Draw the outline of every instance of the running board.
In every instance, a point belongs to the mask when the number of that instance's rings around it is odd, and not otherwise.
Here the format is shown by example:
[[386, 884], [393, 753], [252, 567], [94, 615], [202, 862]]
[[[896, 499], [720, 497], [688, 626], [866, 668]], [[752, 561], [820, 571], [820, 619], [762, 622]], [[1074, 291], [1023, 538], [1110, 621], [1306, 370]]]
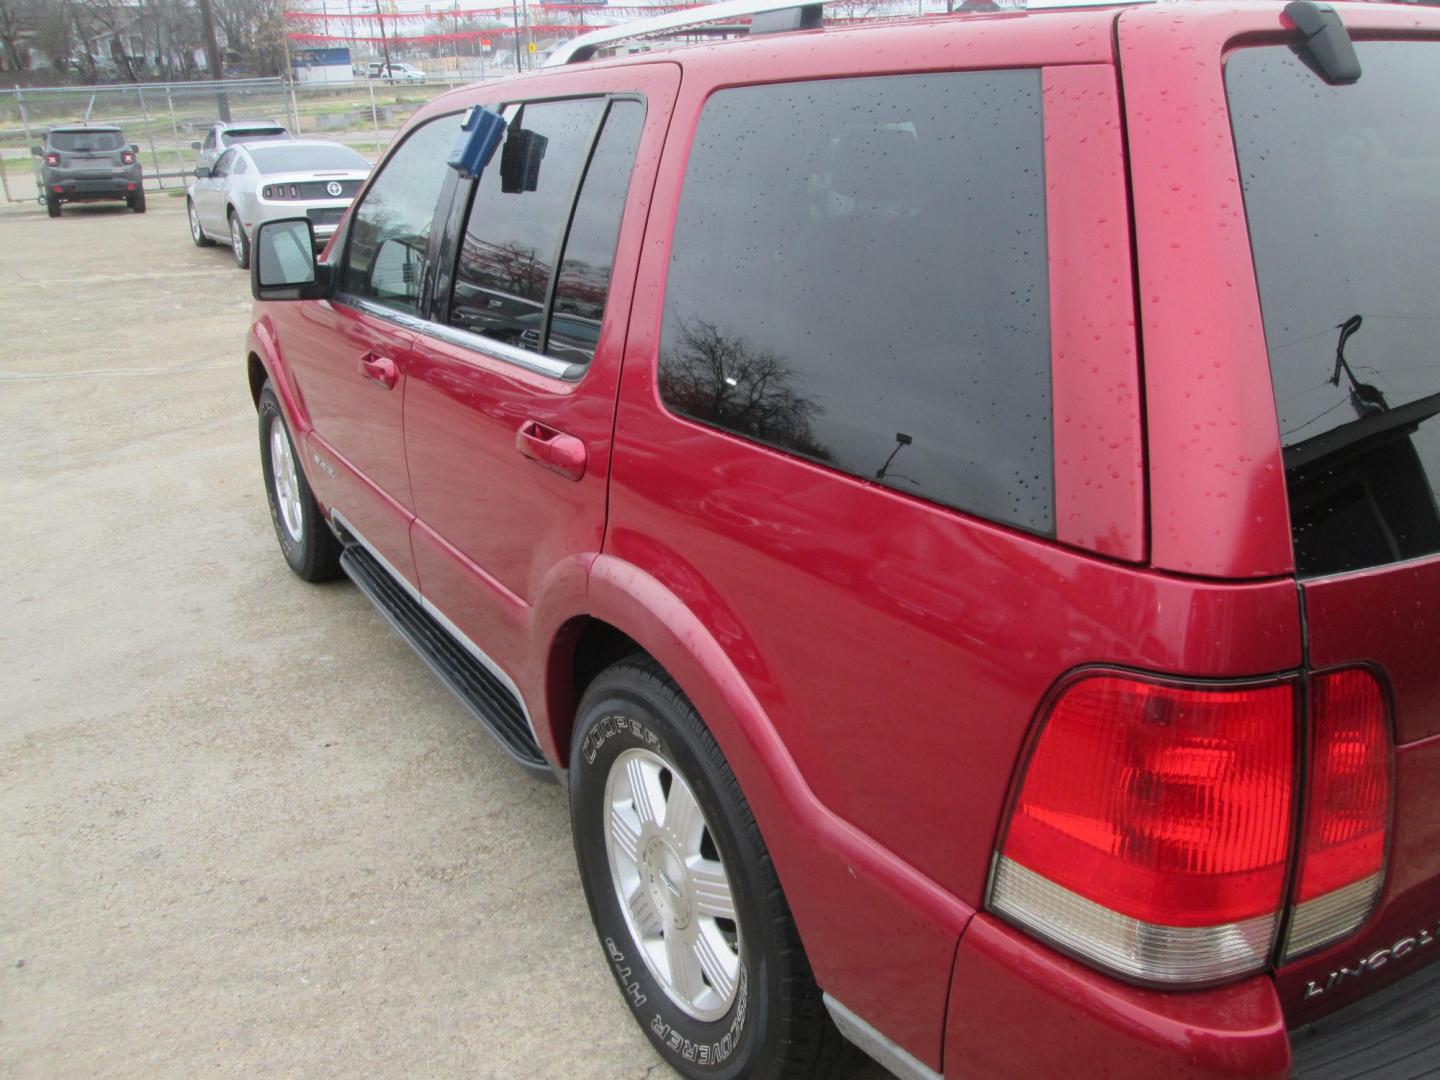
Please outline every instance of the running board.
[[456, 697], [486, 728], [515, 762], [554, 781], [554, 774], [531, 733], [523, 709], [513, 693], [478, 660], [401, 586], [366, 548], [355, 542], [345, 545], [339, 562], [349, 577]]

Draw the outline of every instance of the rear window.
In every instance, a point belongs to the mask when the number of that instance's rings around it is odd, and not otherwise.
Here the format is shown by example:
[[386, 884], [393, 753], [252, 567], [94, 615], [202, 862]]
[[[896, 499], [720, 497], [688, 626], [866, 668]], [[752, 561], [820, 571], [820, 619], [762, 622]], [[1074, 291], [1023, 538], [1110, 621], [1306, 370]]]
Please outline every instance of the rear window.
[[368, 170], [370, 166], [368, 161], [354, 150], [337, 144], [332, 146], [312, 146], [282, 145], [250, 147], [249, 153], [261, 174], [275, 174], [293, 172], [307, 172]]
[[1050, 357], [1040, 77], [1031, 70], [852, 79], [737, 88], [715, 93], [703, 111], [687, 169], [667, 282], [659, 368], [661, 394], [679, 414], [898, 490], [1039, 533], [1053, 532]]
[[85, 131], [83, 132], [52, 132], [49, 137], [50, 144], [53, 149], [64, 152], [112, 152], [122, 149], [125, 145], [123, 134], [116, 131]]
[[290, 137], [288, 131], [282, 127], [229, 130], [222, 132], [221, 137], [222, 143], [227, 146], [242, 143], [252, 143], [279, 139], [288, 141]]
[[1440, 44], [1423, 42], [1359, 42], [1356, 47], [1364, 74], [1354, 86], [1328, 86], [1284, 46], [1240, 50], [1227, 63], [1226, 76], [1281, 433], [1296, 564], [1301, 575], [1317, 575], [1383, 565], [1440, 551], [1440, 419], [1440, 61]]

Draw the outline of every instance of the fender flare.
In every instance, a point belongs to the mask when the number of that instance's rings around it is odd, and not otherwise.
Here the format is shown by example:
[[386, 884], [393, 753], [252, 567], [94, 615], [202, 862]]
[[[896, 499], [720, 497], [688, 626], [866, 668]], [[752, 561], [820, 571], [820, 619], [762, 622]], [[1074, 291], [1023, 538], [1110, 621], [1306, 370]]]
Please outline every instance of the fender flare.
[[579, 617], [600, 619], [629, 636], [667, 671], [698, 711], [737, 778], [765, 840], [820, 985], [915, 1056], [938, 1069], [955, 949], [975, 911], [825, 805], [810, 787], [766, 711], [717, 638], [683, 599], [644, 569], [614, 556], [601, 554], [591, 564], [583, 612], [573, 612], [568, 620], [547, 616], [544, 627], [561, 638]]
[[[301, 397], [283, 361], [283, 353], [271, 319], [263, 313], [252, 326], [247, 339], [247, 367], [257, 360], [266, 378], [274, 387], [287, 421], [296, 439], [303, 439], [313, 428]], [[252, 376], [252, 394], [257, 404], [261, 385], [254, 382]]]

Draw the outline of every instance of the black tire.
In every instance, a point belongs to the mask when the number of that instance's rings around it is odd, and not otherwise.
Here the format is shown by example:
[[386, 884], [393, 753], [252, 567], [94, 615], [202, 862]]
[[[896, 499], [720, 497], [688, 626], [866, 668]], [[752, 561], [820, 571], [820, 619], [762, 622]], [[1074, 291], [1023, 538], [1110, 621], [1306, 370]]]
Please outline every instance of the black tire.
[[61, 205], [60, 200], [55, 197], [53, 193], [46, 193], [45, 200], [48, 216], [52, 218], [59, 218], [61, 215]]
[[[666, 1063], [686, 1077], [726, 1080], [742, 1077], [771, 1080], [832, 1077], [850, 1057], [849, 1047], [828, 1016], [766, 846], [732, 771], [697, 713], [665, 671], [647, 657], [635, 656], [606, 669], [586, 690], [578, 711], [570, 762], [572, 828], [580, 874], [605, 959], [633, 1016]], [[665, 793], [675, 792], [676, 774], [688, 785], [704, 817], [705, 835], [723, 865], [733, 895], [739, 962], [734, 995], [725, 1014], [708, 1023], [681, 1008], [654, 975], [628, 925], [611, 874], [606, 834], [611, 816], [606, 805], [606, 780], [619, 756], [631, 750], [650, 751], [673, 770]], [[701, 909], [682, 900], [684, 915], [658, 918], [670, 933], [668, 918], [699, 922]], [[678, 890], [662, 869], [659, 873], [674, 896], [693, 896], [687, 877]]]
[[142, 188], [127, 197], [127, 204], [134, 213], [146, 213], [146, 196]]
[[250, 242], [233, 208], [226, 217], [230, 231], [232, 255], [240, 269], [248, 269], [250, 264]]
[[193, 242], [197, 247], [205, 247], [212, 246], [214, 241], [206, 236], [199, 221], [198, 214], [191, 199], [187, 199], [187, 219]]
[[[301, 578], [310, 582], [328, 581], [339, 576], [341, 545], [323, 519], [303, 469], [300, 458], [272, 387], [267, 382], [262, 391], [259, 403], [259, 431], [262, 472], [271, 517], [282, 552], [291, 569]], [[295, 465], [294, 478], [300, 513], [298, 537], [293, 535], [283, 516], [277, 493], [271, 438], [277, 424]]]

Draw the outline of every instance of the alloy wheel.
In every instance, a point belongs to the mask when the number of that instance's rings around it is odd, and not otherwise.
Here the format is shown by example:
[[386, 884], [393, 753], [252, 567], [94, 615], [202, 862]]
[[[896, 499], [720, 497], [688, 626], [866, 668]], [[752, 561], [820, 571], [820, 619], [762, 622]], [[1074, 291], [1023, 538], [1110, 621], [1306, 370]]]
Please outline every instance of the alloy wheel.
[[270, 432], [271, 469], [276, 504], [285, 528], [291, 539], [298, 543], [302, 542], [303, 516], [297, 471], [289, 440], [282, 423], [277, 417], [272, 422]]
[[651, 750], [629, 749], [615, 758], [605, 782], [606, 846], [612, 882], [627, 925], [653, 978], [680, 1009], [698, 1020], [709, 1022], [723, 1018], [735, 1000], [740, 974], [740, 935], [732, 886], [708, 824], [689, 784], [673, 765]]

